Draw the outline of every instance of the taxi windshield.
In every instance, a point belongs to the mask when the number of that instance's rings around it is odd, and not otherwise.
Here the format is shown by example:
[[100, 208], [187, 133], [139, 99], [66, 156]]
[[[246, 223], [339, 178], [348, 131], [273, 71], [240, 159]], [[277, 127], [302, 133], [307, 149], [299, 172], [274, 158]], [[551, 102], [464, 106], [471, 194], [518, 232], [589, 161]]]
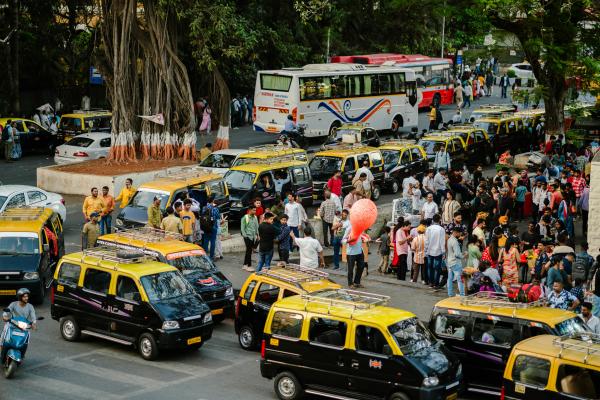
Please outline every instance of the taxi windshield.
[[227, 172], [224, 178], [227, 185], [230, 189], [246, 190], [251, 190], [253, 185], [256, 174], [243, 171], [231, 170]]
[[141, 282], [148, 297], [151, 302], [155, 302], [192, 294], [194, 290], [187, 282], [180, 273], [173, 271], [170, 271], [141, 277]]
[[330, 177], [334, 174], [336, 170], [341, 170], [342, 159], [338, 157], [331, 157], [317, 156], [312, 159], [309, 165], [311, 175], [316, 176], [326, 176]]
[[495, 135], [497, 131], [498, 125], [497, 123], [480, 121], [476, 121], [474, 124], [475, 127], [482, 129], [486, 131], [490, 137]]
[[128, 205], [129, 206], [137, 208], [147, 208], [151, 206], [153, 201], [154, 197], [158, 197], [161, 199], [161, 203], [160, 208], [165, 210], [169, 195], [165, 193], [160, 193], [141, 190], [138, 190], [134, 195]]
[[200, 165], [204, 167], [215, 168], [231, 168], [232, 164], [236, 157], [235, 155], [221, 154], [216, 154], [212, 153], [203, 160]]
[[438, 146], [439, 142], [430, 140], [427, 140], [421, 139], [418, 144], [423, 147], [424, 151], [425, 149], [426, 154], [430, 155], [435, 154], [436, 147]]
[[40, 251], [39, 246], [39, 239], [38, 235], [34, 233], [16, 232], [0, 232], [0, 255], [28, 255], [39, 254]]
[[585, 332], [589, 332], [589, 330], [582, 319], [578, 317], [574, 317], [569, 319], [555, 325], [556, 335], [560, 336], [567, 335], [571, 335], [577, 333]]
[[434, 345], [438, 342], [434, 337], [417, 318], [409, 318], [389, 326], [388, 329], [390, 333], [395, 340], [403, 354], [408, 355], [429, 347]]
[[394, 167], [398, 165], [399, 158], [400, 156], [400, 152], [396, 150], [381, 150], [381, 152], [383, 156], [385, 169], [388, 170], [389, 168]]
[[174, 259], [168, 261], [169, 264], [179, 269], [184, 276], [190, 275], [194, 274], [198, 272], [210, 272], [216, 269], [214, 265], [210, 260], [208, 256], [204, 255], [197, 255], [195, 256], [187, 256], [181, 257]]

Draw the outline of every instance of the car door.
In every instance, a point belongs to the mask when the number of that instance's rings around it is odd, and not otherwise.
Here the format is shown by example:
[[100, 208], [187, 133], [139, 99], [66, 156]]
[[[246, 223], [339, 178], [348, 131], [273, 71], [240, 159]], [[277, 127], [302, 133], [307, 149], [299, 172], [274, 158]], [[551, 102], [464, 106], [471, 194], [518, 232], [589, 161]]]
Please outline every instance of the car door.
[[[514, 394], [519, 398], [535, 400], [549, 400], [562, 397], [549, 395], [549, 392], [545, 390], [548, 385], [548, 379], [550, 375], [551, 365], [551, 358], [540, 356], [534, 356], [526, 354], [519, 354], [514, 360], [511, 376], [512, 380], [508, 379], [504, 380], [505, 391], [512, 397], [506, 397], [511, 399]], [[557, 389], [560, 387], [557, 381]]]
[[411, 150], [411, 157], [412, 171], [416, 176], [419, 180], [423, 178], [425, 174], [428, 169], [428, 162], [426, 158], [423, 154], [420, 148], [414, 146]]
[[109, 149], [111, 145], [111, 139], [109, 136], [108, 138], [104, 138], [99, 140], [97, 143], [98, 143], [98, 147], [94, 148], [95, 158], [106, 158], [108, 155]]
[[500, 154], [510, 147], [510, 143], [511, 139], [508, 133], [508, 126], [506, 121], [501, 121], [498, 125], [498, 129], [496, 137], [495, 136], [496, 147], [495, 151]]
[[23, 121], [27, 132], [27, 136], [32, 149], [38, 150], [42, 150], [49, 149], [51, 139], [52, 135], [41, 126], [31, 121]]
[[116, 278], [114, 294], [109, 294], [109, 301], [112, 318], [111, 332], [124, 336], [133, 340], [137, 337], [139, 333], [147, 323], [146, 315], [141, 298], [141, 292], [136, 280], [129, 276], [118, 274]]
[[[256, 188], [258, 196], [262, 201], [263, 207], [269, 207], [275, 203], [276, 193], [272, 171], [267, 171], [260, 174], [256, 183]], [[264, 177], [267, 177], [269, 181], [269, 185], [267, 188], [263, 183]]]
[[303, 205], [308, 205], [308, 203], [312, 202], [313, 187], [310, 172], [308, 167], [304, 166], [296, 166], [289, 169], [292, 177], [292, 183], [294, 191], [300, 196]]
[[27, 191], [27, 205], [30, 207], [44, 207], [48, 205], [50, 205], [47, 201], [47, 196], [42, 192], [38, 190], [29, 190], [31, 191]]
[[279, 299], [280, 289], [278, 285], [262, 281], [258, 286], [251, 299], [251, 311], [252, 315], [250, 318], [250, 322], [255, 332], [260, 335], [264, 328], [267, 316], [272, 305], [275, 302]]
[[487, 154], [491, 151], [489, 143], [486, 139], [484, 132], [481, 130], [476, 130], [471, 132], [471, 136], [474, 140], [474, 145], [475, 151], [474, 158], [480, 160], [484, 160]]
[[224, 181], [220, 180], [211, 181], [206, 184], [210, 193], [210, 195], [214, 195], [217, 206], [221, 214], [226, 216], [229, 214], [230, 206], [229, 196], [227, 194]]
[[383, 181], [384, 177], [384, 171], [382, 154], [378, 151], [374, 151], [368, 154], [371, 161], [371, 171], [374, 177], [376, 183], [380, 185]]
[[24, 121], [20, 120], [16, 120], [18, 121], [15, 121], [16, 129], [18, 136], [18, 141], [20, 142], [21, 148], [24, 153], [31, 150], [32, 148], [24, 122]]
[[440, 309], [435, 309], [429, 324], [429, 328], [436, 337], [444, 341], [445, 346], [461, 360], [466, 376], [476, 375], [478, 370], [478, 364], [474, 363], [470, 356], [469, 349], [471, 345], [469, 340], [472, 321], [467, 311]]
[[456, 137], [452, 139], [453, 153], [451, 153], [451, 159], [453, 167], [457, 167], [465, 162], [466, 156], [466, 151], [460, 138]]
[[401, 185], [404, 178], [410, 176], [411, 168], [411, 155], [409, 149], [402, 149], [399, 156], [398, 165], [393, 174], [394, 178], [398, 181], [399, 185]]
[[64, 233], [62, 224], [58, 215], [54, 214], [50, 219], [50, 224], [52, 229], [54, 233], [57, 237], [58, 247], [58, 258], [62, 257], [65, 253], [64, 238]]
[[112, 277], [111, 273], [98, 269], [89, 266], [85, 271], [79, 304], [84, 316], [84, 323], [86, 327], [104, 333], [108, 333], [112, 316], [109, 311], [110, 305], [108, 295]]
[[344, 164], [342, 168], [342, 179], [343, 191], [346, 195], [351, 189], [352, 185], [352, 181], [356, 173], [357, 168], [355, 156], [349, 156], [344, 160]]

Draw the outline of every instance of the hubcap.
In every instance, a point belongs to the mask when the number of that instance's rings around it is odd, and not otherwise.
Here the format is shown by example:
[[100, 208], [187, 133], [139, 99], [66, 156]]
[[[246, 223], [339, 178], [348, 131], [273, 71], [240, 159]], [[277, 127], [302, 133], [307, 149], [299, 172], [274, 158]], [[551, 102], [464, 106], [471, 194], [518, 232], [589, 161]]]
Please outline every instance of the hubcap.
[[74, 336], [75, 328], [75, 327], [72, 321], [68, 320], [63, 325], [63, 332], [65, 335], [66, 336], [70, 338]]
[[393, 193], [397, 193], [399, 189], [399, 185], [398, 182], [394, 181], [392, 184], [392, 189]]
[[379, 188], [374, 188], [373, 192], [373, 196], [374, 200], [376, 200], [380, 197]]
[[152, 345], [149, 339], [147, 338], [143, 338], [140, 345], [142, 353], [146, 356], [148, 356], [151, 354], [152, 350]]
[[295, 393], [295, 385], [292, 379], [288, 377], [284, 377], [279, 381], [278, 386], [280, 393], [286, 397], [292, 397]]
[[240, 334], [240, 343], [241, 341], [243, 347], [250, 347], [251, 344], [253, 339], [251, 331], [245, 327]]

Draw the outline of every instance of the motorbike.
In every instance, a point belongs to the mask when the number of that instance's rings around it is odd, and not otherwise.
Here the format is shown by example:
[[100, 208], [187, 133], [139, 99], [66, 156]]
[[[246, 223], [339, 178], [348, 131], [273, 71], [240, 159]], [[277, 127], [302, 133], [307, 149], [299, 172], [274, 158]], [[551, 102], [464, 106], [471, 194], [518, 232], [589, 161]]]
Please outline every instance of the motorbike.
[[304, 135], [305, 131], [305, 125], [299, 124], [295, 130], [289, 131], [282, 131], [277, 141], [278, 145], [289, 146], [295, 148], [301, 148], [305, 149], [307, 145], [307, 141]]
[[[20, 317], [13, 318], [9, 309], [5, 309], [3, 315], [3, 319], [7, 325], [8, 323], [6, 336], [2, 344], [4, 359], [0, 361], [3, 368], [5, 378], [10, 379], [14, 374], [16, 370], [21, 363], [23, 358], [22, 353], [29, 341], [30, 333], [32, 326], [30, 322], [24, 318]], [[42, 320], [43, 316], [37, 319]]]

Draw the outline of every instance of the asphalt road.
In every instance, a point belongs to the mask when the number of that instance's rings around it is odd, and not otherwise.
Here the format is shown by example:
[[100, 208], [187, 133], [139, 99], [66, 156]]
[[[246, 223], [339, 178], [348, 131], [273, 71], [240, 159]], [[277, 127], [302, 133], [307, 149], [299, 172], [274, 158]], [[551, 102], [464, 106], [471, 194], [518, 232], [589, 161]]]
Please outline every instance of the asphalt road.
[[[89, 337], [78, 343], [66, 342], [61, 338], [57, 322], [50, 318], [49, 305], [47, 300], [44, 305], [37, 307], [38, 316], [47, 317], [39, 325], [39, 330], [33, 334], [25, 362], [11, 382], [0, 379], [0, 400], [24, 400], [44, 398], [49, 400], [84, 399], [172, 399], [184, 400], [219, 399], [275, 399], [271, 382], [261, 378], [259, 370], [259, 354], [244, 351], [239, 347], [231, 319], [227, 320], [215, 328], [214, 336], [198, 352], [165, 354], [156, 362], [145, 362], [133, 349]], [[422, 320], [428, 320], [432, 307], [444, 295], [426, 289], [418, 284], [399, 283], [373, 274], [365, 279], [365, 290], [391, 296], [391, 305], [412, 311]], [[5, 184], [36, 184], [35, 171], [37, 167], [54, 164], [51, 158], [31, 155], [0, 170], [0, 181]], [[78, 196], [65, 196], [68, 214], [65, 229], [67, 252], [80, 250], [81, 209], [82, 198]], [[245, 127], [231, 131], [231, 146], [237, 148], [272, 142], [274, 138]], [[234, 284], [235, 289], [240, 287], [248, 273], [241, 270], [242, 255], [231, 254], [217, 264]], [[427, 112], [419, 115], [420, 129], [427, 127]], [[454, 113], [454, 107], [445, 107], [443, 114], [446, 121]], [[383, 195], [379, 203], [390, 203], [393, 195]], [[334, 277], [340, 284], [345, 282], [344, 275]], [[487, 98], [472, 107], [490, 102]], [[200, 141], [215, 140], [203, 136]], [[500, 102], [497, 98], [492, 97], [491, 102]], [[369, 263], [373, 269], [377, 261]]]

